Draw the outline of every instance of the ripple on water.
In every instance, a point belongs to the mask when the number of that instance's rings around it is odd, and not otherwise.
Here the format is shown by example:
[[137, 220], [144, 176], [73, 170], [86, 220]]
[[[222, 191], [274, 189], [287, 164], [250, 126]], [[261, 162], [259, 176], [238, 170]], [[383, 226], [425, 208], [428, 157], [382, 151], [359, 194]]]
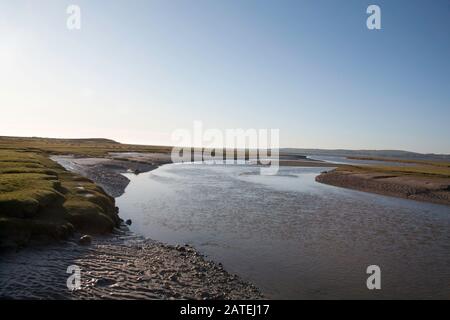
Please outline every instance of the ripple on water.
[[256, 166], [229, 166], [183, 165], [164, 165], [153, 172], [132, 177], [125, 194], [117, 200], [123, 216], [133, 219], [132, 229], [139, 234], [162, 241], [177, 244], [190, 243], [215, 260], [224, 263], [225, 267], [262, 288], [272, 298], [371, 298], [374, 294], [366, 289], [366, 267], [373, 264], [379, 265], [383, 273], [383, 290], [376, 297], [390, 298], [409, 297], [416, 298], [431, 297], [448, 297], [448, 285], [450, 278], [450, 207], [388, 197], [328, 186], [315, 182], [315, 176], [328, 168], [306, 168], [282, 167], [276, 176], [261, 176]]

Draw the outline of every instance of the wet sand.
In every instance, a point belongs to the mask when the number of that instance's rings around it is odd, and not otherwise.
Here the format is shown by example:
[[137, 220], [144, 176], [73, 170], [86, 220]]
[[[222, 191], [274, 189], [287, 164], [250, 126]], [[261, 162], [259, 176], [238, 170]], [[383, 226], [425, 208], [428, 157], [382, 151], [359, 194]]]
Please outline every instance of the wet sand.
[[312, 167], [336, 167], [341, 166], [338, 164], [332, 164], [325, 162], [317, 160], [285, 160], [281, 158], [280, 157], [279, 165], [282, 166]]
[[316, 181], [330, 185], [395, 197], [447, 205], [450, 205], [450, 179], [440, 178], [431, 178], [415, 176], [395, 176], [384, 173], [371, 172], [367, 173], [352, 172], [343, 170], [334, 170], [325, 172], [316, 177]]
[[150, 171], [165, 163], [170, 163], [170, 155], [156, 153], [152, 154], [142, 153], [144, 154], [130, 153], [113, 153], [107, 158], [88, 158], [69, 156], [52, 156], [51, 159], [57, 162], [68, 170], [81, 175], [91, 180], [104, 189], [106, 193], [113, 197], [118, 197], [124, 193], [125, 189], [129, 183], [129, 179], [125, 177], [122, 173], [131, 172], [137, 174]]
[[[30, 247], [19, 252], [3, 252], [0, 262], [0, 298], [5, 299], [257, 299], [262, 297], [255, 287], [226, 272], [220, 265], [208, 260], [190, 246], [171, 246], [133, 236], [128, 230], [122, 230], [113, 236], [95, 238], [91, 246], [80, 246], [74, 241], [50, 245]], [[66, 269], [73, 264], [81, 268], [81, 287], [77, 290], [70, 291], [66, 285], [69, 274]]]
[[84, 299], [101, 298], [112, 299], [254, 299], [261, 298], [259, 291], [253, 286], [242, 281], [236, 276], [228, 273], [218, 264], [206, 260], [194, 248], [187, 246], [180, 246], [176, 247], [154, 242], [144, 242], [131, 244], [98, 245], [83, 258], [75, 261], [82, 269], [87, 271], [87, 276], [82, 283], [82, 289], [74, 292], [75, 296]]

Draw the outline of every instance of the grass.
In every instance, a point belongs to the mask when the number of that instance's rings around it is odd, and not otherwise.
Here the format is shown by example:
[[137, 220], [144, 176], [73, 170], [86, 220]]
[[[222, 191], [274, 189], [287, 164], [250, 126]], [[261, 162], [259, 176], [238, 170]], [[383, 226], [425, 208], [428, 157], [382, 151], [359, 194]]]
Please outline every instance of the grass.
[[423, 166], [443, 167], [450, 168], [450, 162], [446, 161], [438, 161], [420, 160], [398, 159], [393, 158], [371, 157], [348, 157], [348, 159], [361, 160], [386, 161], [385, 162], [405, 163], [408, 164], [415, 164]]
[[[0, 243], [20, 245], [26, 243], [33, 238], [44, 237], [57, 238], [66, 237], [75, 230], [93, 233], [99, 233], [110, 232], [118, 223], [119, 218], [115, 210], [114, 199], [108, 196], [104, 191], [89, 180], [67, 171], [48, 158], [54, 147], [47, 144], [47, 149], [36, 146], [26, 147], [19, 143], [20, 147], [14, 148], [12, 144], [5, 148], [0, 148]], [[70, 153], [81, 154], [80, 148], [75, 147]], [[71, 149], [66, 145], [67, 150]]]
[[442, 164], [442, 163], [425, 162], [421, 162], [416, 165], [410, 166], [391, 166], [355, 165], [348, 165], [342, 166], [337, 169], [339, 171], [362, 172], [370, 172], [383, 173], [388, 175], [399, 176], [412, 176], [432, 178], [450, 178], [450, 167]]
[[110, 152], [136, 152], [167, 153], [171, 151], [171, 147], [163, 146], [147, 146], [139, 145], [121, 144], [111, 140], [105, 139], [61, 139], [39, 138], [0, 137], [0, 149], [16, 151], [25, 151], [44, 152], [48, 154], [70, 154], [84, 156], [91, 156], [95, 157], [105, 156]]

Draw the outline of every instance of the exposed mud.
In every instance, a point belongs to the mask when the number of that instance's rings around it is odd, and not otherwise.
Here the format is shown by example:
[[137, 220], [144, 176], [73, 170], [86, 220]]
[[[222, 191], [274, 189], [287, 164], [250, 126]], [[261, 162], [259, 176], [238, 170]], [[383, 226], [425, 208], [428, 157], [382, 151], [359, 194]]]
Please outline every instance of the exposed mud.
[[104, 191], [113, 197], [118, 197], [123, 194], [130, 181], [121, 173], [130, 172], [137, 174], [150, 171], [162, 164], [170, 162], [170, 157], [166, 154], [148, 154], [126, 153], [113, 153], [110, 158], [84, 158], [69, 156], [52, 156], [51, 159], [57, 162], [68, 170], [76, 173], [88, 178], [104, 189]]
[[368, 192], [420, 201], [435, 203], [440, 204], [450, 205], [450, 179], [438, 178], [431, 178], [412, 176], [403, 176], [387, 175], [384, 173], [357, 173], [340, 170], [332, 170], [334, 171], [325, 172], [316, 177], [316, 181], [326, 184]]
[[[218, 264], [207, 260], [191, 247], [187, 246], [176, 247], [132, 236], [127, 230], [111, 237], [95, 238], [92, 246], [81, 246], [74, 241], [25, 249], [19, 252], [3, 252], [0, 262], [0, 298], [5, 299], [254, 299], [261, 298], [259, 291], [253, 286], [228, 273]], [[68, 290], [67, 282], [72, 273], [67, 273], [68, 267], [74, 265], [81, 268], [81, 287], [76, 290]]]

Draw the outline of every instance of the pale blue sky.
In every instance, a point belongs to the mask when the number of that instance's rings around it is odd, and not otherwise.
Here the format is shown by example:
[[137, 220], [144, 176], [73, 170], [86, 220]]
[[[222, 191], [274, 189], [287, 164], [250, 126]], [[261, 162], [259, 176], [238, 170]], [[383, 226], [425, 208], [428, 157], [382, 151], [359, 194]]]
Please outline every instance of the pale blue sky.
[[[187, 0], [131, 1], [27, 1], [0, 1], [0, 135], [67, 137], [107, 137], [123, 142], [147, 144], [171, 144], [170, 134], [177, 128], [192, 128], [193, 120], [201, 120], [206, 128], [279, 128], [282, 147], [376, 149], [400, 149], [423, 152], [450, 153], [450, 0], [404, 1], [353, 0], [345, 1]], [[366, 9], [369, 4], [379, 4], [382, 12], [382, 30], [371, 31], [366, 28]], [[78, 32], [66, 29], [66, 8], [70, 3], [81, 6], [82, 28]]]

